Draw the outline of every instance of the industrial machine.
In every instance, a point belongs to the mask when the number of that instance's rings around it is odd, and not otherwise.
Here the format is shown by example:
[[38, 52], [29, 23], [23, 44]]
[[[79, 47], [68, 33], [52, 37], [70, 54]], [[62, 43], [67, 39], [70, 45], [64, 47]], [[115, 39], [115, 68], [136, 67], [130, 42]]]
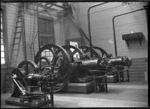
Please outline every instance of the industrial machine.
[[[67, 85], [69, 78], [70, 75], [72, 71], [72, 68], [70, 58], [67, 53], [61, 46], [50, 44], [51, 45], [47, 45], [40, 49], [35, 58], [35, 62], [31, 61], [23, 61], [19, 64], [17, 68], [15, 68], [12, 72], [12, 77], [14, 84], [14, 88], [11, 97], [6, 100], [6, 104], [17, 105], [31, 107], [39, 107], [48, 106], [50, 103], [52, 107], [54, 106], [53, 93], [61, 90]], [[47, 50], [46, 49], [51, 51], [53, 57], [51, 61], [49, 61], [49, 59], [45, 57], [41, 57], [40, 54], [43, 50]], [[44, 66], [42, 62], [44, 60], [45, 65]], [[57, 54], [53, 54], [56, 53], [57, 51]], [[53, 51], [57, 50], [56, 51], [56, 52]]]
[[[22, 61], [12, 72], [12, 77], [14, 84], [14, 89], [10, 99], [5, 101], [8, 104], [13, 104], [14, 99], [14, 98], [18, 100], [19, 99], [17, 103], [23, 105], [31, 107], [40, 107], [45, 106], [49, 104], [53, 107], [54, 105], [53, 94], [54, 92], [58, 92], [62, 90], [66, 87], [69, 82], [76, 83], [83, 83], [91, 81], [96, 80], [95, 78], [105, 76], [108, 70], [109, 71], [114, 66], [118, 68], [123, 68], [121, 67], [127, 66], [127, 67], [131, 65], [131, 60], [126, 57], [108, 58], [96, 57], [98, 58], [92, 58], [92, 59], [84, 53], [78, 48], [70, 45], [66, 45], [62, 47], [58, 45], [52, 44], [48, 44], [44, 46], [37, 52], [37, 53], [35, 57], [35, 61]], [[79, 54], [76, 58], [75, 54]], [[47, 55], [42, 55], [45, 53]], [[15, 103], [14, 103], [15, 106], [17, 104]], [[50, 97], [47, 96], [50, 95]]]
[[[51, 72], [51, 69], [45, 69], [47, 70], [46, 72], [43, 70], [44, 71], [40, 71], [39, 67], [33, 62], [31, 61], [22, 61], [18, 66], [18, 67], [13, 70], [12, 73], [12, 78], [14, 83], [13, 86], [13, 92], [11, 96], [7, 101], [6, 99], [6, 104], [16, 105], [20, 106], [31, 107], [38, 107], [49, 106], [50, 103], [52, 108], [54, 106], [53, 93], [53, 88], [57, 83], [60, 79], [59, 76]], [[34, 71], [29, 73], [28, 71], [32, 71], [30, 70]], [[29, 68], [31, 69], [28, 69]]]
[[[94, 80], [93, 79], [93, 71], [95, 71], [94, 75], [96, 74], [96, 76], [103, 75], [104, 75], [109, 71], [111, 71], [114, 66], [115, 68], [116, 66], [117, 70], [123, 69], [130, 66], [132, 62], [132, 60], [126, 57], [121, 57], [123, 56], [112, 58], [110, 54], [106, 53], [106, 51], [98, 47], [94, 47], [92, 48], [94, 52], [93, 53], [95, 57], [92, 57], [92, 58], [86, 54], [85, 51], [88, 51], [90, 49], [87, 47], [85, 47], [87, 49], [84, 51], [83, 49], [84, 47], [81, 48], [80, 49], [76, 47], [69, 45], [65, 45], [61, 47], [62, 46], [52, 44], [48, 44], [48, 45], [43, 46], [38, 52], [35, 58], [35, 63], [38, 63], [37, 59], [38, 60], [40, 60], [44, 51], [49, 50], [50, 53], [51, 51], [51, 58], [49, 58], [50, 63], [51, 63], [49, 67], [53, 69], [54, 71], [55, 72], [61, 75], [62, 81], [61, 80], [62, 84], [58, 86], [60, 87], [58, 89], [54, 89], [54, 92], [57, 92], [61, 90], [66, 86], [68, 82], [77, 83], [83, 83]], [[100, 50], [102, 52], [102, 56], [99, 55], [96, 51], [96, 49]], [[75, 55], [79, 54], [78, 55], [78, 56]], [[97, 72], [98, 72], [100, 73], [96, 73]], [[64, 76], [67, 75], [69, 76]]]
[[[132, 63], [132, 59], [125, 56], [112, 57], [112, 54], [107, 53], [105, 50], [99, 47], [95, 46], [93, 46], [91, 50], [92, 52], [92, 58], [91, 56], [92, 60], [94, 58], [105, 58], [106, 60], [110, 60], [111, 62], [109, 63], [112, 63], [108, 65], [111, 66], [109, 70], [107, 72], [107, 82], [111, 82], [124, 81], [124, 72], [128, 73], [127, 74], [127, 79], [129, 82], [129, 68]], [[79, 47], [82, 51], [90, 57], [90, 47], [86, 46], [83, 46]], [[120, 60], [124, 60], [124, 62], [122, 61]], [[120, 59], [119, 60], [119, 61], [116, 60]], [[115, 61], [115, 63], [112, 62]], [[124, 63], [119, 63], [122, 62]]]

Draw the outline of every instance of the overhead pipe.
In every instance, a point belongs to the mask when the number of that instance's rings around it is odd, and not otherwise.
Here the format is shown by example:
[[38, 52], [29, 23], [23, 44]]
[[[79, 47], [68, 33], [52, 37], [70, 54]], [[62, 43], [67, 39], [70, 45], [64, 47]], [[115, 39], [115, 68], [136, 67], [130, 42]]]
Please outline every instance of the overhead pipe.
[[113, 28], [114, 41], [115, 55], [117, 58], [117, 48], [116, 39], [115, 26], [115, 21], [114, 23], [115, 18], [121, 16], [132, 13], [143, 10], [145, 10], [145, 8], [141, 8], [143, 9], [140, 9], [133, 11], [122, 14], [116, 15], [112, 18]]
[[90, 56], [93, 57], [92, 50], [92, 42], [91, 33], [90, 20], [90, 10], [95, 7], [100, 6], [107, 3], [108, 2], [104, 2], [104, 3], [94, 5], [88, 8], [87, 16], [88, 18], [88, 28], [89, 36], [89, 40], [90, 52]]

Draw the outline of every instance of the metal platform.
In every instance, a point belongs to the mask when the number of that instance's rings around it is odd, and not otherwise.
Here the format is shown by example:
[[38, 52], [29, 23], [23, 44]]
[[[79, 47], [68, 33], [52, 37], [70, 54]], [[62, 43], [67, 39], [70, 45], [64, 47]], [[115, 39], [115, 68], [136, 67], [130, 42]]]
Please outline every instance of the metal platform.
[[5, 104], [16, 106], [20, 106], [28, 108], [32, 108], [45, 106], [49, 104], [51, 104], [51, 100], [45, 100], [47, 101], [42, 100], [41, 99], [39, 103], [36, 102], [38, 101], [33, 101], [33, 103], [23, 102], [25, 103], [20, 102], [20, 98], [14, 97], [9, 97], [9, 98], [5, 100]]
[[83, 83], [69, 83], [65, 89], [64, 88], [62, 92], [67, 92], [67, 93], [71, 92], [78, 93], [86, 93], [86, 94], [90, 93], [94, 91], [94, 82], [92, 81], [93, 82]]

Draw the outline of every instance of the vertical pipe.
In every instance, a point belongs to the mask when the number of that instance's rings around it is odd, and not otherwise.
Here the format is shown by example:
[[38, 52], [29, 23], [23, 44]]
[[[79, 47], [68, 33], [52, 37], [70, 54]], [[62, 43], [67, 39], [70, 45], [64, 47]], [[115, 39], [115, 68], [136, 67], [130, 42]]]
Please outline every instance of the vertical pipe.
[[[40, 42], [39, 29], [39, 15], [38, 6], [38, 2], [37, 4], [37, 29], [38, 41], [39, 49], [40, 51], [40, 46], [41, 46]], [[40, 66], [39, 66], [41, 70], [41, 59], [40, 60], [40, 62], [39, 60], [40, 64], [39, 62]], [[41, 58], [41, 55], [40, 55], [39, 59], [40, 57]]]
[[38, 2], [37, 4], [37, 28], [38, 40], [39, 50], [40, 48], [40, 42], [39, 29], [39, 17], [38, 6]]
[[88, 10], [87, 16], [88, 18], [88, 28], [89, 36], [89, 40], [90, 52], [90, 56], [93, 57], [92, 50], [92, 43], [91, 32], [90, 19], [90, 10], [95, 7], [108, 3], [106, 2], [99, 4], [89, 7]]
[[[25, 3], [23, 3], [23, 20], [22, 18], [23, 22], [23, 45], [24, 57], [25, 61], [27, 61], [27, 57], [26, 46], [26, 36], [25, 31], [26, 33], [25, 28]], [[28, 65], [29, 64], [26, 64], [26, 68], [25, 71], [29, 73], [28, 70], [29, 72]]]
[[147, 19], [147, 29], [149, 26], [149, 22], [148, 24], [149, 20], [149, 17], [150, 13], [149, 15], [150, 11], [150, 3], [149, 3], [145, 6], [143, 7], [146, 9]]
[[90, 13], [89, 15], [90, 11], [91, 8], [89, 8], [88, 11], [88, 28], [89, 36], [89, 40], [90, 52], [90, 56], [93, 57], [92, 50], [92, 45], [91, 32], [90, 19]]
[[114, 16], [112, 21], [113, 25], [113, 29], [114, 41], [114, 45], [115, 53], [115, 57], [117, 57], [117, 48], [116, 39], [115, 26], [114, 22], [115, 16]]
[[25, 28], [25, 17], [24, 19], [25, 11], [25, 4], [23, 2], [23, 26], [24, 24], [23, 31], [23, 43], [24, 55], [24, 59], [27, 60], [26, 45], [26, 36], [25, 31], [26, 33]]

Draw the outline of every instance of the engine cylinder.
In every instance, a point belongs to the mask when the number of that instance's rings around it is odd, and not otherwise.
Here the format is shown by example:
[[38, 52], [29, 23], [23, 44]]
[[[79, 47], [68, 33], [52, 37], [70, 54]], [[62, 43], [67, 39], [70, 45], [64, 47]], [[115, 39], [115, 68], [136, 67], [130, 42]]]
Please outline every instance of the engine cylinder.
[[96, 60], [82, 60], [81, 63], [78, 64], [78, 68], [81, 69], [89, 69], [90, 70], [97, 69], [98, 61], [98, 59], [94, 59]]

